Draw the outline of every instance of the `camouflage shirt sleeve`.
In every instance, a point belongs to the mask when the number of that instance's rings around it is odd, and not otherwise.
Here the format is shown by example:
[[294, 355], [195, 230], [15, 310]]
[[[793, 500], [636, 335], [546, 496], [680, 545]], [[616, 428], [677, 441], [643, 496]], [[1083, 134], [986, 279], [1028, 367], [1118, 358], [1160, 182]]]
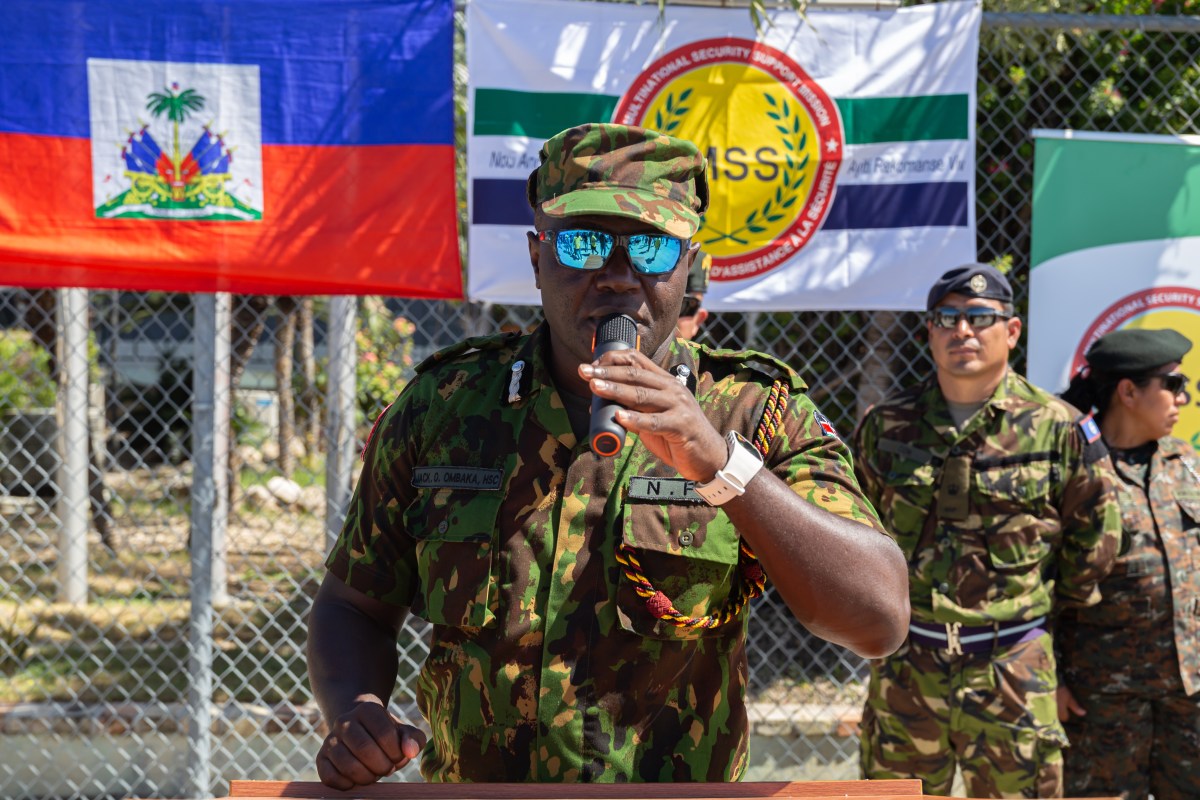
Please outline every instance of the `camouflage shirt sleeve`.
[[1121, 516], [1117, 497], [1116, 478], [1109, 459], [1103, 452], [1088, 448], [1077, 424], [1071, 424], [1063, 438], [1063, 479], [1059, 509], [1062, 526], [1062, 545], [1058, 552], [1057, 607], [1079, 607], [1093, 605], [1101, 599], [1098, 584], [1110, 571], [1117, 556], [1121, 537]]
[[363, 467], [352, 496], [342, 530], [326, 562], [329, 571], [348, 585], [378, 600], [405, 607], [411, 605], [413, 594], [417, 586], [415, 553], [409, 536], [402, 535], [404, 509], [409, 506], [415, 493], [411, 480], [413, 444], [410, 433], [415, 430], [416, 394], [414, 380], [398, 399], [381, 414], [372, 431], [363, 454]]
[[796, 493], [812, 504], [838, 515], [867, 525], [883, 533], [887, 533], [855, 474], [854, 461], [849, 448], [806, 394], [795, 394], [789, 401], [784, 427], [768, 455], [768, 465]]

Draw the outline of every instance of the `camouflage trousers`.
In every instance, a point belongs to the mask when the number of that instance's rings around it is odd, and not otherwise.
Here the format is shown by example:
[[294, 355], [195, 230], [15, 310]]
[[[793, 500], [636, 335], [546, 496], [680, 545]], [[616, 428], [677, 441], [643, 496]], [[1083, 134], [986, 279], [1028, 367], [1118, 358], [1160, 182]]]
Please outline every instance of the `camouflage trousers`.
[[1062, 750], [1067, 740], [1058, 719], [1055, 699], [1056, 669], [1050, 634], [992, 652], [957, 655], [907, 642], [893, 656], [872, 661], [868, 698], [864, 709], [861, 742], [861, 774], [868, 779], [921, 778], [925, 794], [949, 795], [957, 765], [970, 797], [1008, 798], [1013, 797], [1050, 798], [1063, 796]]
[[1085, 717], [1074, 717], [1065, 725], [1071, 745], [1066, 754], [1065, 771], [1067, 794], [1083, 796], [1119, 796], [1128, 800], [1145, 800], [1151, 793], [1156, 800], [1195, 800], [1200, 797], [1200, 693], [1187, 697], [1179, 671], [1169, 615], [1162, 626], [1156, 628], [1079, 626], [1063, 631], [1064, 682], [1087, 712]]

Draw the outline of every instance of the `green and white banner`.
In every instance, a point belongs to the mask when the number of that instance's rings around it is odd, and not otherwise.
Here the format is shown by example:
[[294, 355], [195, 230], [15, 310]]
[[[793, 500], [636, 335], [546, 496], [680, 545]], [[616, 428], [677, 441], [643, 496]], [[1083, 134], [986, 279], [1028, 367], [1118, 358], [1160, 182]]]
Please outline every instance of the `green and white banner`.
[[1188, 406], [1182, 410], [1176, 435], [1200, 442], [1200, 389], [1194, 381], [1200, 377], [1200, 137], [1138, 135], [1036, 130], [1031, 259], [1028, 375], [1036, 383], [1056, 393], [1066, 387], [1071, 374], [1083, 364], [1083, 354], [1098, 337], [1121, 328], [1176, 329], [1195, 343], [1182, 368], [1193, 379]]
[[708, 154], [712, 203], [696, 239], [713, 257], [708, 307], [743, 310], [921, 308], [929, 286], [945, 269], [975, 259], [974, 156], [975, 87], [980, 8], [977, 2], [945, 2], [884, 11], [809, 9], [807, 22], [793, 12], [775, 12], [762, 32], [756, 33], [745, 8], [670, 7], [662, 20], [655, 6], [563, 0], [469, 0], [467, 21], [469, 254], [468, 297], [480, 301], [539, 304], [524, 240], [533, 220], [524, 185], [545, 139], [572, 125], [603, 120], [639, 125], [693, 140]]

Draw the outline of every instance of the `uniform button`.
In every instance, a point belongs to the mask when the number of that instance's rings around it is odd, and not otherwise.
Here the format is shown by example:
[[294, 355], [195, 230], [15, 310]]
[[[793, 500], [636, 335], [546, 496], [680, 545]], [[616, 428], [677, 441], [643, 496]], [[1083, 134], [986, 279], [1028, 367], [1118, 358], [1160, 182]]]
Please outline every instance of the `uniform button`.
[[693, 533], [686, 531], [679, 533], [679, 544], [683, 547], [687, 547], [691, 545], [693, 541]]
[[941, 582], [938, 587], [939, 592], [943, 594], [948, 594], [950, 590], [950, 585], [946, 582]]
[[446, 533], [449, 527], [447, 521], [443, 520], [438, 524], [437, 529], [439, 533]]
[[963, 451], [959, 446], [955, 446], [950, 449], [949, 454], [952, 457], [956, 457], [962, 455]]

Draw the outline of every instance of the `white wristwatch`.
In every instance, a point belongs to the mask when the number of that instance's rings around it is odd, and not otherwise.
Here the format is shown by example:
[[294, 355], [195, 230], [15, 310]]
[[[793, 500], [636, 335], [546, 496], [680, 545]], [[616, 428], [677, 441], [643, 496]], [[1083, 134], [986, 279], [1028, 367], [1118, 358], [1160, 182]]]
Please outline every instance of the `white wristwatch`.
[[763, 466], [762, 457], [749, 441], [736, 431], [729, 431], [725, 437], [728, 448], [728, 459], [724, 467], [719, 470], [710, 482], [694, 485], [695, 492], [712, 506], [719, 506], [733, 498], [743, 494], [748, 483]]

